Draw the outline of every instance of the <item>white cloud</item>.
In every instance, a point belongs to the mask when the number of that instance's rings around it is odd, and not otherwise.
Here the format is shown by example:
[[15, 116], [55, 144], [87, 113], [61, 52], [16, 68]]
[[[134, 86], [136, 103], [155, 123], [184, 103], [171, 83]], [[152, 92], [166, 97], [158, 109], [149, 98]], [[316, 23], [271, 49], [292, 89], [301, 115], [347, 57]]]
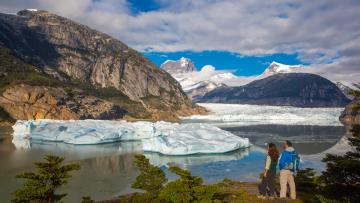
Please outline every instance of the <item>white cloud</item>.
[[88, 25], [113, 36], [123, 41], [138, 50], [144, 50], [148, 49], [167, 52], [189, 50], [197, 51], [210, 50], [224, 50], [245, 55], [263, 55], [277, 53], [298, 53], [301, 60], [315, 64], [316, 72], [320, 72], [331, 77], [346, 77], [349, 72], [359, 72], [360, 68], [359, 57], [359, 52], [354, 52], [354, 47], [359, 45], [360, 27], [360, 2], [356, 0], [320, 0], [316, 1], [284, 0], [269, 1], [255, 0], [251, 1], [243, 0], [234, 1], [230, 0], [181, 0], [155, 0], [162, 5], [162, 9], [133, 15], [126, 0], [63, 0], [59, 1], [53, 0], [0, 0], [0, 11], [5, 12], [13, 12], [25, 8], [34, 8], [45, 9]]
[[200, 72], [202, 73], [206, 73], [213, 72], [215, 71], [215, 67], [211, 65], [206, 65], [202, 67]]

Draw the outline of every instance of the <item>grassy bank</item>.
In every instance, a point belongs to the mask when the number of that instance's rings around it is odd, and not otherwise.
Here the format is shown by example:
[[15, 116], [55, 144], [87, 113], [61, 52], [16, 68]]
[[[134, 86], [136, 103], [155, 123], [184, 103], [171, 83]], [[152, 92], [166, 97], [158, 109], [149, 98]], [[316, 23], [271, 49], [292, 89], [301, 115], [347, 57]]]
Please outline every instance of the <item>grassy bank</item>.
[[[216, 187], [218, 190], [216, 194], [215, 193], [215, 198], [221, 199], [220, 202], [239, 203], [261, 202], [268, 203], [298, 203], [307, 202], [306, 199], [304, 200], [300, 197], [309, 195], [301, 193], [297, 200], [284, 199], [276, 198], [269, 198], [263, 199], [258, 197], [258, 183], [254, 183], [235, 181], [229, 179], [225, 179], [221, 182], [209, 185], [208, 186], [212, 187]], [[132, 193], [128, 194], [110, 200], [102, 201], [97, 202], [99, 203], [124, 203], [135, 202], [134, 197], [142, 193]]]

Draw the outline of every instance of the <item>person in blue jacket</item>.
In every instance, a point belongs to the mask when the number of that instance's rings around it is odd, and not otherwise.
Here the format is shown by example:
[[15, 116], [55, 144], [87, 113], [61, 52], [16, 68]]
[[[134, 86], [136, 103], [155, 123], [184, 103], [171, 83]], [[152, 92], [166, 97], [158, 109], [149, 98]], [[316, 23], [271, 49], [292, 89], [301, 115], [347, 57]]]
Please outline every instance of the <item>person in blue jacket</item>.
[[290, 191], [290, 195], [291, 199], [296, 199], [296, 190], [294, 178], [294, 173], [296, 173], [299, 168], [299, 163], [300, 159], [298, 154], [293, 147], [291, 142], [287, 140], [286, 140], [283, 145], [284, 149], [279, 159], [280, 181], [280, 198], [286, 198], [287, 186], [289, 183]]

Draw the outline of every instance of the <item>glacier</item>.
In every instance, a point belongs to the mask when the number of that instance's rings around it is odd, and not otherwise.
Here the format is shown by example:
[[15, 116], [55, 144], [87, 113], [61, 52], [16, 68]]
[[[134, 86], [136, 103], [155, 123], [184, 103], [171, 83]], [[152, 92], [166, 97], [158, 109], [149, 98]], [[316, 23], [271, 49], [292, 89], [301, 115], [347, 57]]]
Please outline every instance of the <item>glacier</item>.
[[142, 151], [155, 152], [168, 155], [210, 154], [230, 152], [242, 148], [246, 148], [250, 146], [248, 138], [242, 138], [231, 133], [207, 124], [195, 123], [183, 124], [164, 122], [147, 122], [143, 121], [133, 122], [119, 121], [97, 120], [71, 120], [67, 121], [57, 120], [45, 120], [28, 120], [30, 121], [19, 120], [13, 125], [13, 142], [22, 148], [28, 148], [31, 141], [49, 141], [62, 142], [77, 145], [101, 144], [106, 143], [126, 141], [142, 141]]
[[342, 108], [302, 108], [286, 106], [270, 106], [254, 105], [232, 104], [199, 103], [197, 104], [204, 107], [212, 112], [208, 115], [195, 115], [187, 117], [182, 117], [184, 123], [193, 122], [191, 123], [204, 122], [211, 123], [217, 126], [262, 125], [267, 124], [290, 125], [307, 125], [330, 126], [343, 126], [339, 120], [339, 116], [343, 110]]

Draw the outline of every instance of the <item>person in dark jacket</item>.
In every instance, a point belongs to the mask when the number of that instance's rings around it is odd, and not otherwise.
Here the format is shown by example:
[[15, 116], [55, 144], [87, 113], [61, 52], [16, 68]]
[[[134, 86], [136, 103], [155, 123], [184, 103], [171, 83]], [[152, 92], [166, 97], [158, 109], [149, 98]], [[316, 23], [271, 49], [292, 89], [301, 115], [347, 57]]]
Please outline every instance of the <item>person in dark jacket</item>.
[[291, 199], [296, 199], [296, 190], [294, 178], [294, 173], [296, 173], [299, 167], [299, 165], [300, 159], [298, 154], [292, 146], [291, 142], [287, 140], [283, 143], [284, 150], [281, 154], [279, 161], [280, 179], [280, 198], [286, 198], [287, 186], [288, 184], [290, 188], [290, 195]]
[[268, 154], [266, 158], [264, 174], [263, 173], [263, 178], [260, 185], [259, 186], [259, 192], [261, 196], [265, 196], [267, 195], [272, 196], [276, 196], [275, 189], [275, 185], [276, 169], [278, 161], [279, 156], [279, 152], [275, 144], [273, 143], [269, 143], [268, 146]]

